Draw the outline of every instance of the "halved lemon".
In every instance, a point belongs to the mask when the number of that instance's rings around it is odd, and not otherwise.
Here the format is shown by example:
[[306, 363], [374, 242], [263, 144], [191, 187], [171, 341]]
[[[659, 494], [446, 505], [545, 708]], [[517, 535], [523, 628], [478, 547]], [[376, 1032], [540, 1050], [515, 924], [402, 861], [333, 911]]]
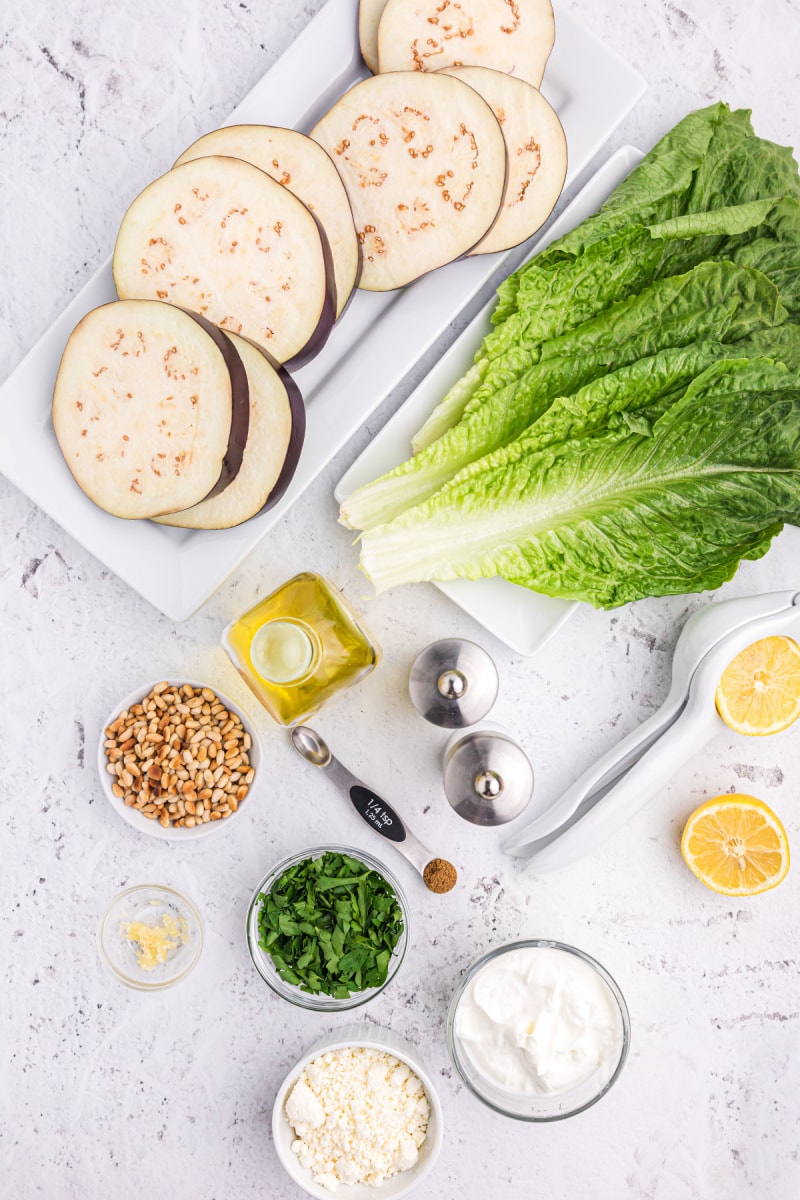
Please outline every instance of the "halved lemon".
[[747, 735], [768, 735], [784, 730], [800, 717], [800, 647], [790, 637], [773, 636], [753, 643], [734, 658], [724, 671], [716, 695], [717, 710], [726, 724], [736, 732]]
[[790, 863], [789, 845], [785, 829], [776, 815], [765, 803], [751, 796], [734, 794], [716, 797], [704, 803], [689, 817], [682, 836], [681, 849], [685, 861], [696, 877], [714, 891], [728, 895], [754, 895], [777, 886], [786, 876]]

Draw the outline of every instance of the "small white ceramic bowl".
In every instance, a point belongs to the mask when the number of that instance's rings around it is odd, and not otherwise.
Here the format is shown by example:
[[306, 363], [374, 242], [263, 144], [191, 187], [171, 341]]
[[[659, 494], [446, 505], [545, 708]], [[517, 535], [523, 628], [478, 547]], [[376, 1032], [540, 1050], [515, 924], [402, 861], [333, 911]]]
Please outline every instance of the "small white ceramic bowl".
[[107, 771], [108, 760], [105, 751], [106, 729], [124, 711], [143, 700], [162, 679], [141, 685], [117, 702], [101, 727], [98, 743], [97, 760], [98, 772], [103, 792], [116, 814], [137, 831], [165, 841], [184, 842], [204, 837], [228, 826], [252, 804], [254, 793], [259, 784], [262, 759], [260, 740], [251, 720], [233, 700], [213, 684], [189, 679], [167, 680], [171, 687], [179, 687], [187, 684], [197, 688], [210, 688], [229, 711], [239, 717], [252, 742], [249, 752], [251, 766], [255, 773], [249, 792], [237, 809], [224, 819], [213, 821], [190, 828], [169, 826], [164, 827], [135, 808], [126, 806], [112, 791], [113, 778]]
[[284, 1110], [287, 1095], [304, 1068], [321, 1054], [340, 1049], [364, 1047], [386, 1052], [407, 1064], [423, 1084], [430, 1107], [427, 1135], [419, 1150], [419, 1157], [413, 1167], [386, 1180], [378, 1187], [363, 1184], [341, 1185], [336, 1194], [347, 1200], [397, 1200], [418, 1186], [430, 1173], [440, 1152], [443, 1138], [443, 1119], [441, 1105], [430, 1076], [415, 1047], [405, 1039], [390, 1030], [368, 1022], [355, 1022], [337, 1028], [317, 1041], [288, 1074], [280, 1087], [273, 1106], [272, 1127], [274, 1145], [281, 1163], [293, 1181], [309, 1195], [319, 1200], [330, 1200], [331, 1192], [315, 1183], [310, 1170], [302, 1166], [292, 1147], [295, 1136]]

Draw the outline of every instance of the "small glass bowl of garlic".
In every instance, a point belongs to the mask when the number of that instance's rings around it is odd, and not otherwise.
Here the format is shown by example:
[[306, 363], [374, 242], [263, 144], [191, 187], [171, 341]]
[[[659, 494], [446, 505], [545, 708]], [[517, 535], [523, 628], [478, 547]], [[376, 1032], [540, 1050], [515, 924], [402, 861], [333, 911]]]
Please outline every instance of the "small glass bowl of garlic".
[[202, 952], [204, 937], [202, 920], [196, 906], [184, 895], [169, 886], [158, 884], [140, 884], [126, 888], [112, 899], [101, 919], [98, 931], [98, 945], [100, 956], [107, 968], [118, 981], [133, 989], [144, 991], [155, 991], [170, 987], [184, 979], [196, 965]]

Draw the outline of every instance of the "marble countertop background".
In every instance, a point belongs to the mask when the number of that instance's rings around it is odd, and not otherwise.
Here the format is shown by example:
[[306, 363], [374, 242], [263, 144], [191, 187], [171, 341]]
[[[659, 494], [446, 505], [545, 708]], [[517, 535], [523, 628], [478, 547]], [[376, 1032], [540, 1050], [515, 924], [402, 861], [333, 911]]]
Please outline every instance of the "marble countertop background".
[[[299, 847], [332, 838], [375, 850], [370, 834], [302, 764], [254, 704], [217, 646], [222, 625], [299, 569], [320, 569], [355, 598], [365, 593], [347, 533], [336, 524], [333, 484], [418, 378], [424, 363], [345, 449], [234, 576], [189, 623], [174, 625], [121, 583], [11, 486], [0, 478], [0, 651], [4, 699], [0, 738], [2, 996], [0, 1006], [0, 1187], [7, 1200], [230, 1200], [299, 1198], [271, 1148], [269, 1120], [276, 1087], [303, 1049], [335, 1021], [290, 1008], [266, 989], [247, 960], [242, 923], [251, 891], [269, 864]], [[444, 738], [412, 713], [404, 688], [410, 662], [423, 644], [444, 635], [474, 636], [495, 655], [502, 681], [495, 717], [527, 745], [541, 791], [552, 799], [594, 758], [653, 711], [668, 692], [671, 649], [697, 598], [646, 601], [609, 614], [585, 608], [531, 661], [515, 656], [430, 587], [416, 587], [361, 604], [386, 653], [381, 669], [319, 717], [319, 726], [339, 754], [404, 808], [424, 841], [461, 866], [461, 885], [447, 897], [430, 897], [402, 863], [394, 864], [415, 904], [413, 943], [398, 979], [361, 1014], [418, 1042], [438, 1082], [447, 1128], [441, 1160], [421, 1195], [455, 1199], [708, 1200], [800, 1196], [800, 933], [800, 874], [796, 867], [778, 891], [737, 901], [707, 892], [685, 869], [677, 846], [685, 817], [702, 799], [728, 790], [752, 791], [775, 808], [800, 847], [800, 732], [752, 743], [720, 735], [609, 846], [551, 878], [530, 878], [501, 854], [498, 835], [462, 824], [443, 802], [438, 769]], [[197, 134], [222, 120], [321, 6], [321, 0], [179, 0], [31, 2], [3, 8], [0, 24], [0, 377], [4, 379], [107, 253], [125, 207]], [[448, 1062], [443, 1033], [448, 999], [461, 972], [480, 951], [510, 938], [541, 935], [574, 943], [600, 959], [618, 980], [632, 1012], [633, 1048], [623, 1075], [601, 1105], [554, 1126], [524, 1127], [486, 1111], [461, 1087]], [[241, 699], [262, 730], [270, 779], [250, 812], [221, 835], [178, 849], [135, 834], [112, 813], [100, 794], [94, 763], [100, 723], [117, 698], [148, 678], [204, 677]], [[800, 11], [799, 1], [560, 0], [647, 77], [650, 89], [593, 164], [627, 141], [646, 149], [688, 110], [720, 98], [752, 108], [757, 132], [790, 145], [798, 139]], [[199, 968], [179, 988], [151, 997], [127, 991], [107, 976], [94, 947], [97, 921], [110, 896], [125, 885], [152, 879], [187, 889], [204, 914], [208, 944]], [[761, 562], [745, 565], [724, 596], [799, 585], [800, 532], [789, 530]]]

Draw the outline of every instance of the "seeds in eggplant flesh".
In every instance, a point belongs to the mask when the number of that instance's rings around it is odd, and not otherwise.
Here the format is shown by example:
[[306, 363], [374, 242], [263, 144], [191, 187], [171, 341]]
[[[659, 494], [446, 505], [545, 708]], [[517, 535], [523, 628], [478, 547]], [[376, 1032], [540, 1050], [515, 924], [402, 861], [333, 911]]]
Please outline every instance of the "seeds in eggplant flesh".
[[388, 0], [381, 16], [378, 31], [378, 66], [381, 73], [401, 70], [434, 71], [449, 66], [481, 65], [523, 78], [536, 87], [540, 85], [555, 36], [554, 17], [550, 0], [396, 0]]
[[219, 155], [240, 159], [259, 168], [296, 196], [316, 217], [326, 234], [331, 253], [336, 294], [336, 318], [341, 314], [355, 285], [359, 263], [359, 248], [347, 195], [333, 163], [319, 144], [297, 131], [280, 127], [255, 125], [234, 125], [213, 131], [198, 139], [176, 161], [175, 166], [200, 157]]
[[[105, 730], [104, 751], [109, 761], [107, 769], [115, 779], [112, 789], [114, 796], [166, 827], [174, 826], [191, 828], [208, 820], [224, 819], [234, 812], [251, 789], [223, 765], [214, 793], [207, 792], [203, 787], [205, 771], [197, 750], [211, 746], [211, 732], [219, 734], [220, 727], [229, 726], [228, 740], [234, 743], [252, 781], [254, 774], [245, 744], [246, 733], [239, 717], [225, 708], [210, 688], [196, 689], [191, 685], [171, 685], [162, 681], [138, 703], [123, 711]], [[181, 718], [187, 702], [213, 721], [205, 740], [188, 743]], [[129, 743], [128, 757], [122, 761], [114, 756]], [[154, 752], [151, 747], [156, 736], [160, 739]], [[155, 761], [148, 766], [148, 756], [153, 753]], [[138, 775], [131, 769], [133, 763], [138, 767]], [[184, 764], [186, 779], [180, 779]]]
[[299, 461], [305, 430], [305, 408], [297, 385], [282, 368], [276, 370], [262, 351], [236, 334], [225, 335], [232, 340], [248, 374], [250, 402], [250, 422], [247, 442], [239, 473], [223, 492], [192, 507], [156, 520], [161, 524], [184, 528], [207, 529], [231, 528], [245, 521], [277, 503], [290, 483]]
[[488, 104], [468, 85], [447, 75], [400, 72], [369, 78], [350, 89], [311, 132], [331, 156], [348, 192], [362, 250], [361, 289], [380, 291], [394, 289], [466, 253], [485, 235], [497, 216], [503, 197], [506, 162], [505, 145], [500, 127]]
[[199, 502], [234, 477], [240, 466], [249, 420], [248, 382], [238, 353], [215, 327], [170, 305], [149, 301], [121, 301], [92, 310], [73, 331], [64, 350], [54, 390], [52, 412], [54, 431], [66, 463], [83, 492], [102, 509], [127, 519], [162, 515]]
[[459, 78], [477, 91], [491, 107], [500, 124], [506, 142], [508, 171], [504, 200], [497, 219], [487, 234], [470, 253], [475, 254], [498, 252], [518, 245], [536, 232], [549, 217], [562, 191], [567, 169], [567, 147], [565, 135], [557, 114], [538, 89], [523, 80], [485, 67], [465, 66], [444, 68], [443, 73]]
[[121, 298], [156, 298], [201, 314], [225, 331], [239, 333], [263, 347], [277, 362], [298, 361], [321, 348], [333, 324], [333, 284], [326, 265], [327, 250], [315, 218], [294, 195], [252, 164], [221, 156], [209, 156], [182, 163], [149, 185], [132, 203], [122, 220], [113, 257], [114, 280]]

